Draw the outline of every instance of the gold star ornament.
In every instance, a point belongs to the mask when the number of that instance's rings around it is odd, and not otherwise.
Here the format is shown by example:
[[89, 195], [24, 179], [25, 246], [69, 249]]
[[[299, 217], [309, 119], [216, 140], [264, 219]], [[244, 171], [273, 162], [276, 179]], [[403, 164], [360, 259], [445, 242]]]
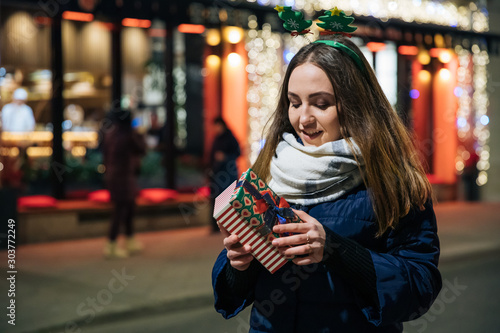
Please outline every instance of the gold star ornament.
[[330, 10], [331, 14], [331, 16], [340, 16], [340, 14], [342, 11], [340, 10], [336, 7]]
[[281, 6], [277, 5], [274, 9], [279, 12], [283, 12], [284, 10], [284, 6]]

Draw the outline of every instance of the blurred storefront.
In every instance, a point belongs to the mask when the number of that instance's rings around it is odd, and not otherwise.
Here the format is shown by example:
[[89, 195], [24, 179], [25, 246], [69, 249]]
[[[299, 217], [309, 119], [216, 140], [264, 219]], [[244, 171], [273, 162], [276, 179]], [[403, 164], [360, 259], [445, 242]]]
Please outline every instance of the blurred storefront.
[[[0, 21], [2, 44], [0, 55], [0, 107], [9, 102], [15, 89], [22, 86], [29, 91], [28, 105], [33, 109], [37, 125], [33, 133], [2, 133], [0, 150], [2, 185], [19, 187], [24, 194], [52, 194], [57, 177], [49, 176], [53, 172], [64, 177], [64, 198], [77, 197], [103, 187], [101, 175], [105, 172], [99, 147], [100, 133], [105, 127], [105, 114], [118, 104], [134, 111], [134, 126], [147, 136], [149, 151], [142, 162], [141, 187], [168, 187], [190, 192], [204, 185], [204, 170], [214, 134], [211, 124], [214, 118], [222, 114], [240, 143], [243, 153], [237, 164], [243, 170], [254, 161], [262, 144], [262, 131], [274, 109], [286, 65], [301, 46], [309, 42], [305, 37], [292, 37], [284, 31], [273, 7], [277, 5], [290, 5], [302, 10], [312, 19], [339, 3], [335, 1], [292, 0], [146, 1], [87, 1], [2, 1]], [[355, 16], [358, 29], [354, 38], [372, 64], [390, 101], [414, 133], [422, 158], [426, 163], [430, 179], [438, 189], [438, 196], [445, 199], [457, 199], [459, 178], [465, 172], [472, 172], [472, 183], [481, 186], [487, 182], [489, 165], [487, 71], [488, 57], [491, 52], [498, 52], [498, 37], [488, 33], [488, 13], [485, 7], [473, 3], [462, 6], [456, 4], [427, 1], [352, 0], [342, 2], [342, 10]], [[52, 26], [57, 18], [56, 12], [61, 14], [63, 80], [62, 159], [54, 160], [54, 113], [54, 78]], [[121, 66], [116, 67], [114, 45], [118, 25]]]

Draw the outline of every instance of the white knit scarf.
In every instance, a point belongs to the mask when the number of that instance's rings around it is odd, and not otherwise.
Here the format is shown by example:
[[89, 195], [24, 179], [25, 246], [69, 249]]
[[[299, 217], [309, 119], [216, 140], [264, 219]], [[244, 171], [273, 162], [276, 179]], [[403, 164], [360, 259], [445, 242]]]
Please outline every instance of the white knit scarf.
[[[270, 172], [272, 178], [269, 185], [276, 193], [290, 203], [308, 205], [335, 200], [359, 185], [363, 182], [360, 169], [353, 153], [344, 139], [326, 143], [318, 147], [312, 146], [305, 146], [298, 142], [294, 135], [290, 133], [283, 133], [283, 140], [277, 145], [276, 156], [272, 157]], [[363, 168], [364, 164], [359, 148], [352, 140], [356, 157]]]

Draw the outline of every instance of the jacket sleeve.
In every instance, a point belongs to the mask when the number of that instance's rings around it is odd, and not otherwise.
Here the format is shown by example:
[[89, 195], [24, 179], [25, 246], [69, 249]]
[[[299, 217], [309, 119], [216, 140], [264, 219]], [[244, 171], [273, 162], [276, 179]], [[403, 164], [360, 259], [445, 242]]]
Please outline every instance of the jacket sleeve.
[[246, 271], [239, 271], [233, 268], [229, 263], [227, 259], [227, 251], [225, 248], [219, 255], [214, 265], [212, 272], [212, 283], [215, 301], [214, 305], [217, 312], [221, 313], [224, 318], [228, 319], [235, 316], [254, 301], [254, 290], [258, 275], [261, 267], [257, 260], [253, 260]]
[[357, 302], [367, 319], [375, 325], [379, 326], [389, 323], [412, 320], [424, 314], [430, 307], [436, 298], [442, 286], [442, 279], [437, 267], [440, 253], [439, 240], [437, 234], [436, 219], [431, 202], [425, 204], [425, 210], [421, 211], [417, 210], [411, 211], [408, 215], [401, 219], [396, 229], [390, 231], [387, 237], [387, 247], [383, 254], [370, 250], [376, 277], [376, 290], [377, 302], [370, 302], [361, 297], [357, 297]]

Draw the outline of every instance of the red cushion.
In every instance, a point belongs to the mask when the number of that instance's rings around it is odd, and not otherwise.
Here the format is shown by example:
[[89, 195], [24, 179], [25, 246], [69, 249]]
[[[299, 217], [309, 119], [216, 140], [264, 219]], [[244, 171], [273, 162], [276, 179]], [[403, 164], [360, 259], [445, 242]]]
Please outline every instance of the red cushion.
[[88, 200], [95, 202], [107, 203], [110, 202], [110, 194], [108, 190], [99, 190], [89, 193], [88, 198]]
[[140, 191], [140, 197], [154, 203], [159, 203], [170, 199], [174, 199], [178, 197], [178, 192], [174, 190], [169, 189], [157, 188], [151, 188], [149, 189], [144, 189]]
[[54, 198], [50, 196], [42, 195], [33, 195], [35, 196], [30, 196], [20, 197], [18, 200], [18, 207], [21, 208], [50, 208], [57, 207], [57, 200]]

